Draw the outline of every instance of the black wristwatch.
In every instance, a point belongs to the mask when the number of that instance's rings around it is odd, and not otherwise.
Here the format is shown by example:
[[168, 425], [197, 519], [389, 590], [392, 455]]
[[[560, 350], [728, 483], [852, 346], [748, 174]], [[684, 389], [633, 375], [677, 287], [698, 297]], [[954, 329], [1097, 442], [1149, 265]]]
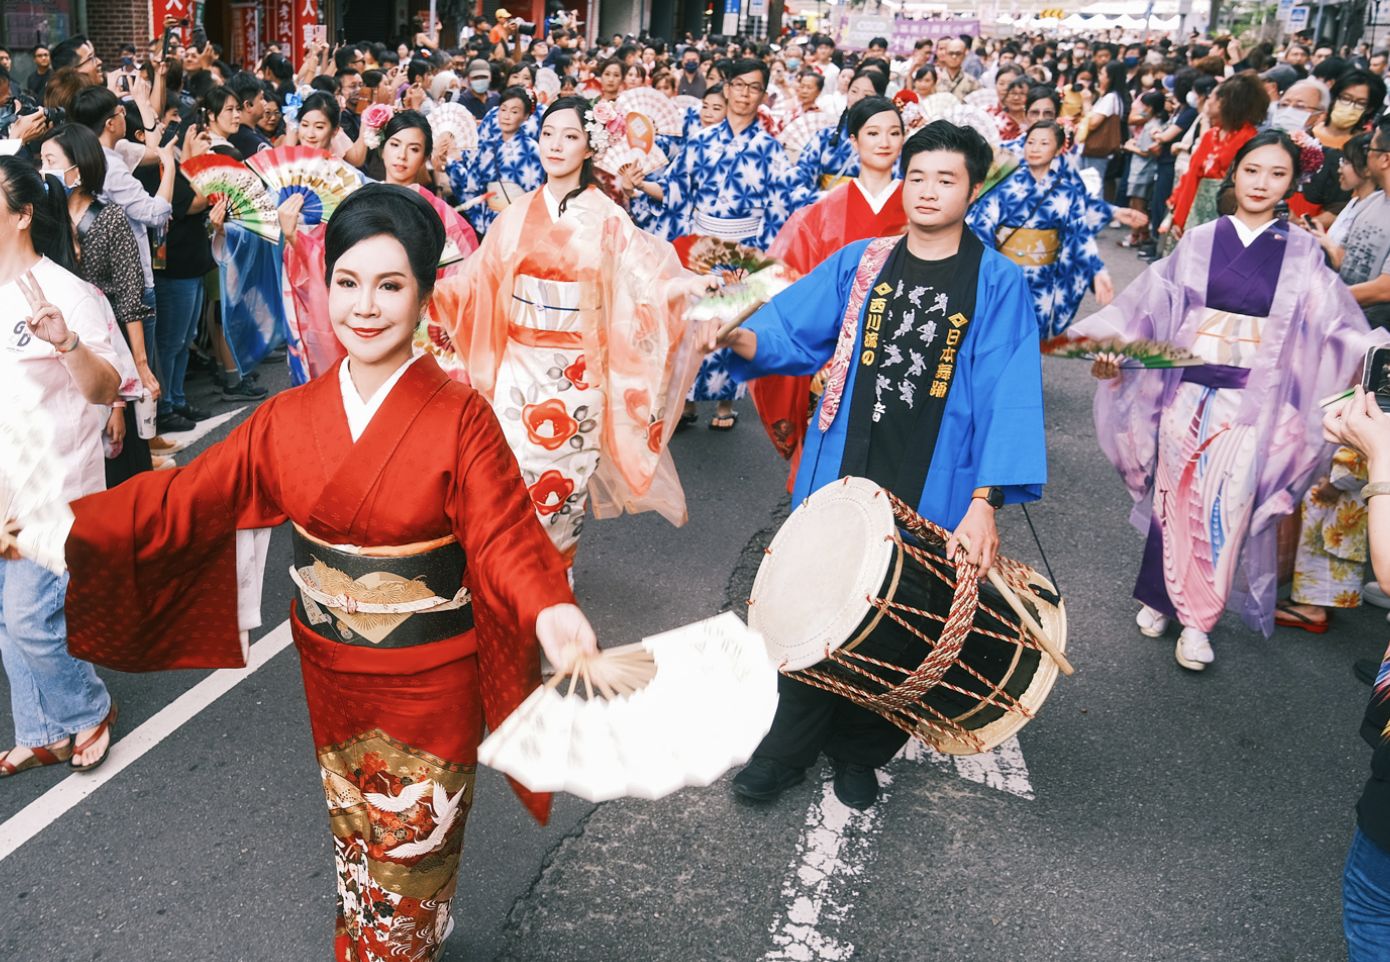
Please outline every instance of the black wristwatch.
[[997, 510], [1004, 506], [1004, 493], [1002, 488], [997, 486], [992, 486], [985, 489], [985, 495], [975, 495], [975, 497], [985, 500], [988, 505]]

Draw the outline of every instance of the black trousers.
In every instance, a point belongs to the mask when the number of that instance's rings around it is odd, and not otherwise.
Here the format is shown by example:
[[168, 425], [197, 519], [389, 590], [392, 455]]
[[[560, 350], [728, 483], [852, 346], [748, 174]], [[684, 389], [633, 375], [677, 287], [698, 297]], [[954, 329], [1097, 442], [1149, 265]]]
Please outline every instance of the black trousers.
[[804, 683], [785, 675], [778, 675], [779, 702], [771, 729], [754, 753], [754, 758], [766, 758], [791, 767], [806, 768], [814, 763], [822, 751], [837, 763], [880, 767], [887, 763], [907, 741], [908, 734], [879, 715], [855, 704], [842, 696]]

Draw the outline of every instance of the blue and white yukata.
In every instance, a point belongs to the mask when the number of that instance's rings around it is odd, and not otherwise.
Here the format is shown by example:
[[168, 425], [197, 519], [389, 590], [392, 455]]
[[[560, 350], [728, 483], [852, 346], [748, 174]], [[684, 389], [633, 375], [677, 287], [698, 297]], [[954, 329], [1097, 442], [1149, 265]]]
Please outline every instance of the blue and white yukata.
[[849, 135], [841, 124], [818, 131], [798, 156], [797, 167], [803, 186], [813, 191], [812, 200], [817, 199], [838, 185], [860, 174], [860, 157]]
[[1021, 165], [971, 206], [965, 222], [986, 245], [995, 248], [1023, 268], [1034, 303], [1042, 338], [1049, 338], [1067, 330], [1095, 276], [1105, 269], [1094, 238], [1110, 221], [1113, 209], [1102, 199], [1090, 194], [1071, 162], [1059, 156], [1041, 182], [1035, 179], [1026, 165]]
[[[480, 139], [478, 149], [462, 158], [449, 164], [446, 168], [457, 203], [466, 203], [480, 197], [489, 190], [489, 185], [515, 184], [520, 189], [513, 202], [544, 184], [545, 176], [536, 140], [524, 133], [524, 128], [505, 141], [494, 126], [494, 136], [486, 140]], [[485, 200], [463, 209], [463, 213], [481, 239], [498, 215]]]

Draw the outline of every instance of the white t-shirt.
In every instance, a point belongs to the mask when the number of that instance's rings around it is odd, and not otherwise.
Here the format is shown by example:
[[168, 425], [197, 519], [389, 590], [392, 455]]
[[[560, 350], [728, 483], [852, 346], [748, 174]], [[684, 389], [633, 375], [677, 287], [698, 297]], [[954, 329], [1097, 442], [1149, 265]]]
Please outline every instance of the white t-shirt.
[[1102, 116], [1112, 116], [1120, 113], [1122, 105], [1120, 98], [1115, 92], [1111, 91], [1102, 96], [1100, 100], [1092, 107], [1091, 114], [1098, 114]]
[[[106, 488], [103, 447], [101, 441], [107, 409], [88, 402], [67, 369], [67, 363], [53, 346], [33, 335], [25, 321], [32, 313], [20, 287], [12, 281], [0, 287], [0, 316], [4, 317], [0, 350], [0, 406], [7, 411], [27, 411], [52, 422], [42, 428], [52, 438], [49, 456], [54, 469], [61, 475], [62, 498], [70, 501]], [[31, 270], [45, 298], [59, 308], [69, 329], [76, 332], [84, 346], [120, 371], [124, 368], [110, 339], [106, 310], [99, 291], [44, 257]]]

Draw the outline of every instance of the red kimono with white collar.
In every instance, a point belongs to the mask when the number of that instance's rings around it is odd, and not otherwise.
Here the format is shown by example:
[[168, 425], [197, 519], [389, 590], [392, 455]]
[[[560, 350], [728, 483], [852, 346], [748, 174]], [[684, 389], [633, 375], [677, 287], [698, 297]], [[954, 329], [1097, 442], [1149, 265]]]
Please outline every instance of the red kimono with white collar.
[[[809, 273], [842, 247], [857, 240], [903, 234], [908, 224], [903, 206], [901, 181], [895, 181], [893, 190], [876, 213], [855, 180], [851, 181], [833, 189], [817, 202], [794, 213], [780, 231], [768, 251], [769, 256], [781, 261], [801, 275]], [[774, 445], [782, 455], [792, 461], [792, 479], [809, 418], [811, 377], [772, 375], [750, 382], [749, 389], [759, 414]]]
[[[72, 580], [66, 596], [70, 650], [78, 656], [124, 671], [243, 666], [244, 654], [238, 627], [235, 531], [293, 522], [314, 538], [333, 545], [397, 546], [454, 536], [466, 555], [465, 583], [473, 598], [475, 629], [440, 641], [398, 648], [336, 643], [316, 634], [291, 613], [292, 632], [301, 657], [313, 737], [328, 797], [339, 883], [338, 958], [350, 960], [386, 959], [407, 946], [420, 959], [435, 959], [446, 927], [484, 720], [493, 729], [541, 682], [534, 623], [542, 608], [574, 601], [563, 562], [536, 520], [533, 505], [489, 404], [472, 389], [448, 378], [428, 355], [409, 366], [355, 444], [350, 437], [337, 370], [266, 401], [247, 421], [185, 468], [147, 473], [111, 490], [79, 500], [66, 550]], [[551, 799], [514, 787], [533, 814], [544, 822]], [[402, 808], [407, 788], [428, 778], [435, 791]], [[411, 845], [409, 857], [392, 858], [397, 845]]]

